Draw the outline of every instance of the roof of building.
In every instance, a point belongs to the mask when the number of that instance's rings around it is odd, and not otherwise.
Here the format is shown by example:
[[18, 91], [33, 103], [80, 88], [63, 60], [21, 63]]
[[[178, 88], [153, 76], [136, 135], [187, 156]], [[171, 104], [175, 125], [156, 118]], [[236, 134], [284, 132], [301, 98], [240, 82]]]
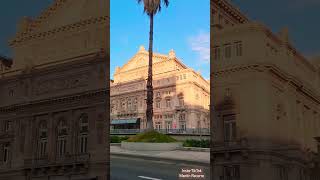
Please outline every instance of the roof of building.
[[[143, 47], [145, 46], [140, 46], [139, 50], [126, 64], [121, 67], [117, 67], [116, 70], [115, 74], [129, 71], [143, 67], [147, 67], [148, 65], [148, 58], [149, 58], [148, 54], [149, 54], [147, 50]], [[153, 64], [155, 64], [163, 62], [167, 60], [174, 60], [177, 64], [181, 66], [182, 68], [187, 69], [188, 67], [181, 62], [176, 56], [174, 50], [170, 50], [169, 54], [167, 55], [157, 53], [153, 53]]]
[[248, 17], [246, 17], [235, 5], [234, 7], [233, 3], [229, 1], [231, 0], [216, 0], [211, 3], [215, 4], [225, 11], [229, 13], [228, 14], [238, 21], [240, 23], [244, 23], [250, 21]]
[[100, 21], [102, 17], [107, 17], [108, 15], [107, 0], [89, 0], [91, 1], [83, 0], [79, 0], [75, 1], [71, 0], [54, 0], [50, 6], [46, 9], [38, 16], [34, 18], [26, 17], [22, 18], [19, 24], [17, 34], [8, 42], [12, 45], [16, 43], [35, 36], [35, 33], [41, 33], [44, 37], [44, 35], [49, 34], [60, 32], [65, 29], [74, 28], [76, 22], [77, 23], [82, 22], [82, 24], [77, 24], [77, 26], [94, 23], [92, 21]]

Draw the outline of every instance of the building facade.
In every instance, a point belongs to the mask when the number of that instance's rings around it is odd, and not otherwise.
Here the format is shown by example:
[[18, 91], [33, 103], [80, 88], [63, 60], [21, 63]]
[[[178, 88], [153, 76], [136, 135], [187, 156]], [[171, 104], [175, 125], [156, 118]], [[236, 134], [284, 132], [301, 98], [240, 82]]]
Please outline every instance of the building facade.
[[212, 174], [214, 180], [226, 179], [249, 180], [263, 179], [268, 180], [286, 180], [319, 179], [319, 143], [316, 137], [320, 136], [320, 68], [307, 59], [291, 45], [286, 27], [278, 33], [274, 33], [262, 24], [251, 21], [245, 16], [227, 0], [211, 0], [211, 7], [211, 34], [211, 55], [211, 67], [212, 71], [211, 78], [212, 106], [213, 104], [212, 129], [213, 129], [211, 155]]
[[[209, 128], [209, 101], [210, 97], [209, 86], [209, 81], [204, 79], [199, 73], [187, 67], [176, 57], [175, 53], [172, 49], [168, 55], [154, 53], [153, 58], [153, 77], [154, 99], [154, 116], [153, 120], [155, 129], [178, 129], [182, 130], [200, 128]], [[146, 128], [146, 85], [148, 65], [148, 53], [142, 45], [138, 52], [122, 67], [117, 67], [114, 74], [114, 79], [111, 83], [110, 101], [111, 103], [111, 128], [120, 129], [131, 129], [138, 128], [142, 129]]]
[[6, 70], [9, 70], [11, 68], [12, 64], [12, 60], [10, 58], [2, 56], [0, 56], [0, 72], [2, 72]]
[[109, 61], [109, 4], [109, 0], [55, 0], [42, 14], [35, 18], [23, 18], [19, 24], [16, 36], [9, 42], [14, 52], [8, 67], [8, 60], [1, 60], [1, 66], [0, 77], [0, 180], [6, 180], [74, 180], [78, 179], [85, 180], [93, 179], [106, 180], [109, 172], [108, 136], [109, 132], [108, 123], [108, 87], [109, 86], [107, 69]]

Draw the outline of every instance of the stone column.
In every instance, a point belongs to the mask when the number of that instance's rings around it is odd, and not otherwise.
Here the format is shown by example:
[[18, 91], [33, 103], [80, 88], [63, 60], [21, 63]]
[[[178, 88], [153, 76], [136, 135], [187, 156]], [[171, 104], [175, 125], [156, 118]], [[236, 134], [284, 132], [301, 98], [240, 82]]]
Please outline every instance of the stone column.
[[67, 138], [67, 143], [66, 152], [71, 155], [73, 154], [74, 147], [73, 149], [74, 139], [73, 132], [75, 128], [76, 128], [74, 123], [74, 119], [72, 115], [72, 110], [69, 110], [66, 115], [67, 127], [68, 125], [67, 131], [68, 129], [67, 135], [68, 133]]
[[48, 159], [49, 161], [53, 161], [55, 160], [56, 148], [56, 124], [53, 113], [49, 113], [48, 118], [49, 116], [48, 125], [48, 155]]
[[106, 180], [107, 176], [109, 172], [109, 154], [108, 156], [109, 150], [109, 146], [107, 136], [109, 136], [107, 126], [108, 123], [105, 123], [108, 121], [106, 112], [105, 108], [106, 108], [103, 104], [102, 106], [91, 109], [89, 115], [89, 132], [90, 130], [89, 137], [89, 144], [88, 148], [90, 155], [90, 165], [89, 174], [97, 176], [99, 180]]

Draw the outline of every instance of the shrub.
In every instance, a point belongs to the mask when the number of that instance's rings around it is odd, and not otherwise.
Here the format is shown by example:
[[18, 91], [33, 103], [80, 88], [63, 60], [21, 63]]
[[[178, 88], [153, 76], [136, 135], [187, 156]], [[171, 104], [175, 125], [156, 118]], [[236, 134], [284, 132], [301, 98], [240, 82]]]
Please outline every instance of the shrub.
[[130, 137], [126, 136], [111, 136], [111, 140], [110, 143], [121, 143], [123, 141], [128, 139]]
[[200, 140], [189, 139], [183, 142], [183, 144], [184, 147], [197, 147], [206, 148], [210, 148], [210, 142], [211, 141], [202, 139]]
[[175, 139], [167, 135], [159, 133], [160, 132], [154, 131], [150, 131], [148, 132], [140, 133], [134, 136], [130, 137], [127, 141], [128, 142], [142, 142], [159, 143], [163, 143], [178, 142]]

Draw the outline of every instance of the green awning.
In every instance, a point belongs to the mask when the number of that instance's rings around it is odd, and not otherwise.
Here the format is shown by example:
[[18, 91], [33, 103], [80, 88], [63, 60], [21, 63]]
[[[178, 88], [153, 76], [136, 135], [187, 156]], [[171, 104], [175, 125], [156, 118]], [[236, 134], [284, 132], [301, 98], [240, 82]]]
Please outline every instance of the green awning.
[[111, 121], [111, 125], [126, 124], [136, 124], [138, 120], [139, 119], [114, 119]]

